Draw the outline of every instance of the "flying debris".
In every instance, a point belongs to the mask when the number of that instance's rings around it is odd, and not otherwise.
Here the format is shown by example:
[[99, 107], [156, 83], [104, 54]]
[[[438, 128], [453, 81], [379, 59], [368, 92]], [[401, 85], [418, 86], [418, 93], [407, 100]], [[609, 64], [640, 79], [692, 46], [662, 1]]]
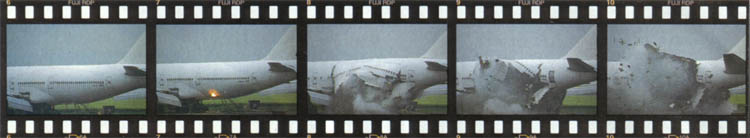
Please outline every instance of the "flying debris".
[[478, 61], [457, 62], [458, 85], [457, 108], [459, 113], [464, 114], [555, 114], [559, 113], [564, 98], [569, 88], [588, 83], [596, 80], [596, 58], [595, 27], [591, 27], [586, 34], [568, 53], [565, 57], [558, 59], [533, 59], [511, 60], [488, 57], [479, 57]]
[[608, 63], [608, 112], [614, 114], [665, 114], [669, 115], [684, 114], [725, 115], [731, 114], [735, 110], [735, 106], [729, 103], [729, 89], [743, 85], [745, 81], [745, 39], [743, 39], [728, 53], [724, 54], [722, 59], [716, 60], [703, 60], [697, 61], [688, 57], [661, 52], [651, 44], [647, 44], [629, 47], [620, 61]]

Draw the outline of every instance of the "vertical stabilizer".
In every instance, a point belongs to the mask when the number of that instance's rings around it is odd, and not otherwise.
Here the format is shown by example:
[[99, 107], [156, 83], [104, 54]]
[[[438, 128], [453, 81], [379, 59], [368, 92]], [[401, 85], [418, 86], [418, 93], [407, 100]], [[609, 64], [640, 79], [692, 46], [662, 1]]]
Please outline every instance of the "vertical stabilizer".
[[447, 32], [444, 32], [433, 44], [429, 50], [423, 55], [420, 57], [424, 58], [443, 59], [447, 59]]
[[270, 52], [264, 59], [265, 60], [295, 60], [297, 59], [296, 54], [297, 50], [296, 45], [297, 41], [296, 39], [297, 35], [296, 31], [296, 27], [292, 26], [285, 33]]
[[743, 59], [746, 59], [746, 37], [745, 37], [739, 41], [738, 43], [727, 53], [736, 55]]
[[118, 62], [116, 63], [121, 64], [145, 64], [146, 62], [146, 35], [144, 32], [133, 44], [129, 52]]
[[590, 28], [587, 32], [575, 45], [567, 54], [564, 58], [578, 58], [584, 60], [594, 60], [597, 58], [596, 55], [596, 46], [597, 48], [596, 40], [597, 34], [595, 25], [594, 27], [590, 27]]

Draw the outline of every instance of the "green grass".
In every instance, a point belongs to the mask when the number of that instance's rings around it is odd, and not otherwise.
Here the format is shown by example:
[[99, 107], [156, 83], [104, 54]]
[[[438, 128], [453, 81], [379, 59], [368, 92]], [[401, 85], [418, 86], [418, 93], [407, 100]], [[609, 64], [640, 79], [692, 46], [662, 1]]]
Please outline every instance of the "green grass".
[[[124, 109], [131, 110], [146, 109], [146, 99], [134, 99], [128, 100], [116, 101], [111, 98], [106, 99], [82, 105], [89, 109], [101, 110], [103, 106], [115, 106], [115, 109]], [[258, 94], [254, 94], [246, 96], [235, 98], [231, 100], [237, 103], [245, 103], [251, 100], [259, 100], [263, 103], [276, 104], [296, 104], [297, 98], [295, 93], [288, 94], [279, 94], [266, 96], [262, 96]], [[77, 109], [74, 104], [61, 104], [59, 105], [55, 105], [55, 109], [60, 110], [68, 110]], [[222, 104], [221, 100], [204, 100], [203, 103], [206, 104]]]
[[746, 99], [745, 101], [746, 95], [744, 94], [732, 94], [730, 97], [729, 101], [733, 104], [744, 105], [746, 104]]
[[[563, 102], [564, 107], [565, 106], [596, 106], [596, 96], [581, 96], [577, 95], [575, 96], [566, 96]], [[730, 97], [729, 101], [733, 104], [742, 105], [746, 104], [745, 95], [746, 94], [732, 94]]]
[[[89, 109], [92, 109], [101, 110], [103, 106], [115, 106], [115, 109], [139, 110], [145, 110], [146, 108], [146, 100], [144, 99], [138, 99], [126, 100], [116, 101], [111, 98], [110, 98], [102, 100], [86, 104], [81, 104], [84, 106]], [[60, 105], [55, 105], [54, 109], [59, 110], [66, 110], [77, 109], [74, 104], [62, 104]]]
[[574, 95], [570, 96], [565, 96], [565, 98], [563, 100], [563, 106], [596, 106], [596, 96], [587, 96]]
[[[101, 110], [103, 106], [113, 106], [117, 109], [137, 110], [146, 108], [146, 99], [139, 99], [116, 101], [111, 98], [83, 105], [89, 109]], [[297, 96], [295, 93], [289, 93], [285, 94], [280, 94], [263, 96], [256, 94], [230, 99], [237, 103], [245, 103], [251, 100], [258, 100], [262, 103], [275, 104], [296, 104]], [[596, 96], [577, 96], [566, 96], [563, 102], [563, 106], [596, 106]], [[443, 106], [447, 105], [447, 95], [433, 95], [420, 98], [415, 100], [419, 105], [430, 106]], [[732, 94], [729, 99], [732, 104], [746, 105], [745, 94]], [[62, 105], [56, 105], [54, 109], [63, 110], [67, 110], [76, 109], [73, 104], [64, 104]], [[221, 100], [204, 100], [203, 104], [222, 104]]]
[[[233, 102], [242, 104], [246, 103], [251, 100], [259, 100], [261, 103], [266, 104], [266, 103], [271, 104], [296, 104], [297, 100], [297, 94], [295, 93], [286, 93], [282, 94], [277, 94], [265, 96], [261, 96], [260, 94], [253, 94], [245, 96], [235, 98], [231, 99]], [[222, 104], [222, 100], [203, 100], [202, 103], [205, 104]]]
[[432, 95], [430, 96], [426, 96], [421, 98], [415, 99], [418, 105], [437, 106], [446, 106], [447, 104], [447, 99], [448, 99], [447, 95]]

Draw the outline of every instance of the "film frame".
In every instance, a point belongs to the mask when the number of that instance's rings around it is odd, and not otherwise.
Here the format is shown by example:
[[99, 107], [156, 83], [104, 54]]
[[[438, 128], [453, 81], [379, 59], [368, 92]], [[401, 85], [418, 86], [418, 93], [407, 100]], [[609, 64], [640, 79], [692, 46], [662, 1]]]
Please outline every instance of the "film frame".
[[[531, 4], [536, 1], [500, 1], [466, 0], [461, 1], [439, 0], [433, 1], [399, 0], [390, 5], [389, 19], [382, 19], [382, 6], [370, 6], [372, 19], [364, 19], [362, 8], [371, 4], [367, 1], [300, 1], [284, 0], [280, 1], [246, 0], [240, 5], [219, 5], [217, 1], [183, 1], [173, 0], [151, 1], [140, 0], [132, 1], [117, 0], [109, 1], [97, 1], [90, 5], [90, 19], [81, 19], [81, 7], [86, 5], [69, 5], [69, 1], [42, 0], [38, 1], [9, 1], [0, 7], [0, 27], [2, 36], [6, 36], [6, 24], [145, 24], [147, 35], [147, 65], [150, 70], [155, 70], [156, 24], [288, 24], [297, 26], [298, 68], [306, 68], [307, 24], [445, 24], [448, 31], [448, 50], [449, 80], [455, 80], [456, 42], [456, 24], [597, 24], [598, 64], [597, 115], [456, 115], [455, 81], [448, 81], [448, 113], [444, 115], [378, 115], [372, 116], [350, 115], [318, 115], [308, 114], [306, 84], [304, 79], [298, 81], [297, 100], [297, 115], [270, 116], [266, 115], [157, 115], [155, 94], [151, 93], [147, 96], [147, 115], [74, 115], [56, 115], [10, 116], [3, 113], [0, 128], [0, 134], [15, 137], [54, 137], [80, 135], [99, 137], [151, 137], [155, 136], [172, 137], [228, 137], [232, 136], [243, 137], [255, 136], [272, 137], [334, 137], [371, 136], [362, 132], [364, 122], [370, 121], [371, 134], [385, 135], [393, 137], [485, 137], [489, 136], [510, 137], [656, 137], [687, 136], [742, 137], [747, 135], [746, 121], [750, 114], [740, 115], [608, 115], [606, 111], [606, 37], [608, 24], [743, 24], [747, 27], [747, 13], [740, 19], [742, 9], [747, 12], [748, 3], [740, 0], [712, 1], [645, 1], [629, 0], [607, 1], [584, 0], [578, 1], [546, 0], [539, 4]], [[29, 120], [35, 126], [53, 125], [52, 133], [45, 133], [46, 127], [35, 127], [32, 134], [23, 133]], [[147, 78], [147, 89], [151, 92], [155, 91], [156, 71], [150, 71]], [[109, 6], [109, 19], [99, 19], [100, 6]], [[180, 119], [184, 124], [184, 134], [178, 134], [172, 130]], [[652, 19], [643, 19], [644, 6], [652, 6]], [[7, 76], [7, 57], [3, 52], [1, 76]], [[298, 123], [297, 134], [291, 134], [287, 128], [290, 121]], [[81, 121], [89, 120], [91, 133], [83, 134]], [[670, 7], [670, 19], [661, 19], [663, 5]], [[175, 18], [175, 8], [183, 6], [184, 19]], [[569, 19], [570, 6], [577, 6], [577, 19]], [[498, 5], [503, 7], [501, 19], [495, 18], [494, 7]], [[101, 134], [102, 120], [108, 121], [109, 134]], [[569, 133], [570, 121], [576, 121], [578, 134]], [[202, 7], [202, 19], [194, 19], [196, 6]], [[290, 19], [289, 6], [296, 6], [297, 12], [295, 19]], [[390, 122], [390, 133], [381, 132], [385, 120]], [[550, 11], [554, 5], [558, 7], [558, 18], [553, 19]], [[7, 51], [7, 37], [2, 37], [0, 50]], [[15, 123], [15, 132], [8, 135], [9, 119]], [[650, 120], [653, 133], [645, 134], [643, 129]], [[314, 19], [310, 19], [307, 7], [315, 5]], [[269, 123], [276, 121], [278, 133], [271, 133]], [[44, 6], [52, 6], [52, 17], [48, 20]], [[7, 79], [3, 77], [1, 97], [5, 97]], [[196, 121], [200, 121], [203, 134], [195, 134]], [[491, 132], [501, 119], [502, 133]], [[212, 133], [216, 120], [221, 124], [220, 133]], [[554, 121], [559, 127], [559, 133], [553, 134], [550, 129]], [[239, 19], [233, 19], [233, 6], [239, 7]], [[406, 121], [408, 133], [400, 133], [402, 121]], [[62, 127], [66, 122], [71, 124], [70, 133], [65, 133]], [[726, 19], [720, 19], [719, 9], [725, 7]], [[214, 18], [214, 9], [217, 5], [221, 14], [219, 19]], [[328, 133], [326, 127], [333, 120], [333, 133]], [[682, 132], [684, 121], [689, 125], [689, 133]], [[345, 133], [345, 125], [351, 123], [352, 133]], [[633, 133], [626, 133], [626, 124], [632, 124]], [[689, 15], [686, 20], [681, 17], [685, 6]], [[483, 6], [482, 19], [477, 13], [477, 6]], [[67, 5], [69, 10], [69, 20], [62, 13]], [[707, 18], [702, 18], [703, 7], [708, 7]], [[239, 131], [233, 129], [234, 121], [240, 121]], [[477, 133], [477, 124], [483, 124], [483, 133]], [[120, 126], [127, 126], [127, 133], [119, 133]], [[306, 71], [300, 71], [297, 78], [307, 77]], [[163, 134], [158, 126], [162, 121], [166, 127]], [[8, 17], [10, 9], [15, 9], [14, 18]], [[332, 6], [332, 17], [328, 18], [328, 6]], [[719, 124], [725, 124], [724, 133], [720, 133]], [[121, 12], [127, 10], [126, 19], [120, 18]], [[146, 9], [145, 18], [141, 18], [142, 6]], [[701, 129], [705, 122], [708, 131], [704, 134]], [[276, 8], [276, 16], [271, 15], [271, 6]], [[253, 6], [257, 6], [258, 15], [253, 15]], [[611, 9], [615, 10], [614, 18], [609, 18]], [[27, 18], [27, 11], [33, 11], [32, 18]], [[3, 105], [7, 102], [5, 98], [0, 98]], [[309, 133], [312, 126], [316, 129], [314, 133]], [[428, 133], [421, 133], [423, 125]], [[514, 11], [516, 7], [520, 8], [520, 14]], [[407, 9], [409, 13], [403, 14], [402, 9]], [[340, 11], [350, 11], [352, 16]], [[7, 106], [1, 106], [2, 110], [6, 112]], [[164, 12], [157, 11], [163, 5]], [[423, 6], [427, 8], [426, 12], [421, 11]], [[662, 133], [665, 128], [671, 133]], [[143, 132], [144, 120], [147, 127]], [[161, 13], [165, 15], [163, 19], [159, 17]], [[127, 6], [123, 11], [120, 6]]]

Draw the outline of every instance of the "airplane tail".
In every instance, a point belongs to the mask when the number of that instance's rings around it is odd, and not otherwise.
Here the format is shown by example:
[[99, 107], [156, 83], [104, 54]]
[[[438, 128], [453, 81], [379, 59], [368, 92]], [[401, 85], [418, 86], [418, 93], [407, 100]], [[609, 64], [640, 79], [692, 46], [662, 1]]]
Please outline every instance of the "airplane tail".
[[724, 54], [723, 57], [723, 59], [725, 67], [725, 72], [728, 74], [741, 74], [745, 73], [745, 59], [744, 61], [741, 57], [736, 54]]
[[120, 64], [145, 64], [146, 60], [146, 39], [146, 35], [144, 32], [133, 44], [133, 45], [130, 50], [121, 60], [116, 63]]
[[746, 41], [746, 37], [745, 37], [739, 41], [739, 42], [727, 53], [736, 55], [743, 59], [746, 59]]
[[720, 60], [724, 62], [725, 68], [725, 73], [732, 74], [741, 74], [745, 73], [746, 54], [746, 37], [742, 39], [741, 39], [730, 51], [723, 55], [723, 56]]
[[576, 58], [567, 58], [568, 64], [569, 65], [568, 69], [578, 72], [596, 72], [596, 69], [592, 66], [586, 63], [580, 59]]
[[425, 54], [420, 57], [424, 58], [445, 59], [447, 58], [447, 32], [444, 32], [435, 42], [431, 47]]
[[270, 52], [264, 59], [265, 60], [295, 60], [297, 59], [296, 55], [297, 51], [296, 44], [296, 27], [290, 27], [276, 44], [272, 50]]
[[597, 34], [596, 29], [596, 27], [590, 27], [590, 28], [587, 32], [575, 45], [567, 54], [564, 58], [578, 58], [584, 60], [592, 60], [597, 58], [596, 55], [596, 46], [597, 48], [596, 39]]

